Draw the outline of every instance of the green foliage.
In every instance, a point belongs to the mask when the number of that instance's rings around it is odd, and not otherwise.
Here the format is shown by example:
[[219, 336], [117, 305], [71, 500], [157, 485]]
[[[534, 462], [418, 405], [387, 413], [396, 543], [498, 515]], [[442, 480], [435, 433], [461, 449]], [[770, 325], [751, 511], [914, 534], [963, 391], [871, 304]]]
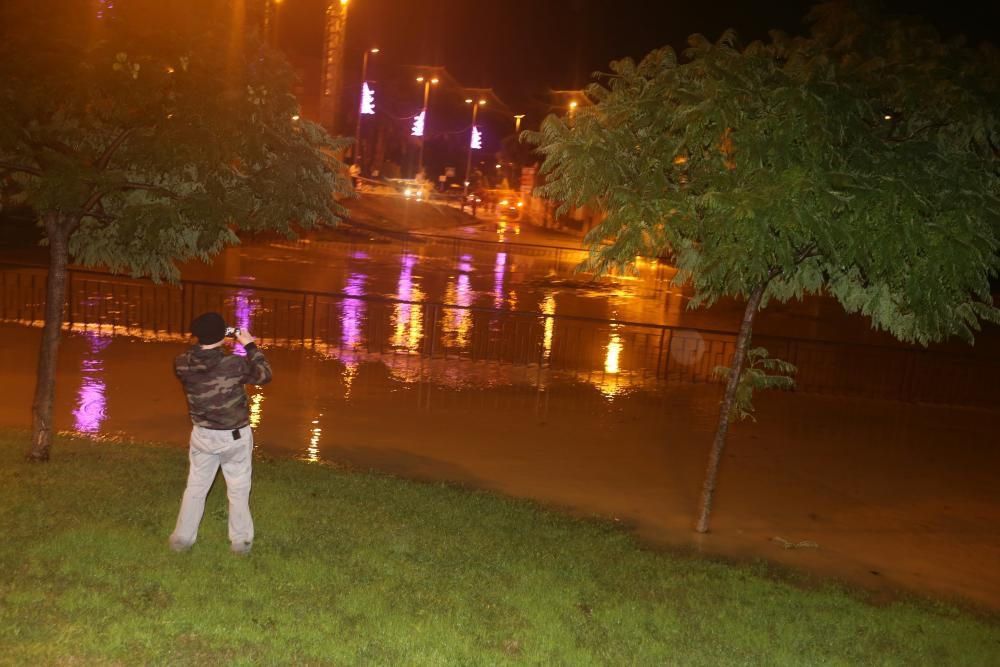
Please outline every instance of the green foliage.
[[638, 63], [617, 60], [587, 91], [596, 104], [578, 109], [572, 120], [550, 117], [529, 138], [544, 156], [542, 195], [571, 205], [598, 204], [607, 217], [590, 235], [592, 269], [627, 268], [639, 254], [673, 254], [681, 282], [690, 281], [696, 294], [692, 304], [710, 304], [722, 296], [744, 297], [766, 284], [763, 303], [823, 292], [834, 295], [848, 312], [860, 312], [900, 339], [924, 344], [958, 334], [970, 340], [983, 319], [1000, 322], [1000, 312], [993, 306], [989, 280], [1000, 269], [1000, 170], [995, 146], [1000, 145], [1000, 80], [996, 50], [943, 42], [927, 27], [860, 14], [843, 2], [817, 8], [810, 38], [791, 38], [775, 32], [769, 42], [741, 46], [731, 31], [713, 43], [695, 34], [683, 63], [670, 48], [654, 51]]
[[[792, 390], [796, 383], [792, 377], [798, 369], [792, 364], [783, 360], [769, 357], [768, 351], [762, 347], [748, 349], [737, 387], [731, 414], [732, 418], [742, 420], [748, 418], [755, 421], [752, 399], [755, 390], [772, 389]], [[732, 372], [731, 367], [719, 366], [714, 369], [715, 377], [723, 382], [727, 382]]]
[[4, 34], [0, 49], [0, 178], [6, 179], [8, 193], [40, 213], [55, 212], [71, 234], [68, 247], [75, 262], [161, 278], [176, 278], [175, 261], [197, 257], [207, 259], [225, 244], [236, 243], [238, 231], [274, 230], [291, 235], [296, 228], [336, 222], [342, 210], [335, 200], [350, 193], [341, 163], [334, 156], [344, 143], [309, 121], [292, 119], [300, 112], [291, 91], [292, 73], [282, 58], [259, 43], [239, 4], [220, 0], [117, 3], [97, 19], [96, 3], [55, 0], [40, 11], [36, 2], [17, 0], [4, 4], [0, 18]]

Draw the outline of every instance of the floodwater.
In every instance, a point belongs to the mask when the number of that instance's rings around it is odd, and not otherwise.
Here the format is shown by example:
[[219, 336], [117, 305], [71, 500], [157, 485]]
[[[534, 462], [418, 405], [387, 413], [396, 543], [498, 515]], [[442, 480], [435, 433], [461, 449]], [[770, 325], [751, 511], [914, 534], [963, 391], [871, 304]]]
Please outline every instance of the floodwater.
[[[575, 513], [615, 520], [649, 542], [690, 548], [722, 557], [761, 558], [887, 593], [902, 589], [1000, 610], [1000, 498], [997, 491], [1000, 414], [991, 411], [789, 394], [763, 394], [757, 399], [758, 421], [733, 428], [722, 467], [711, 533], [700, 537], [691, 529], [718, 406], [718, 388], [710, 385], [674, 384], [661, 391], [605, 394], [593, 385], [570, 383], [535, 386], [500, 375], [474, 389], [451, 389], [416, 380], [410, 370], [334, 358], [305, 350], [267, 349], [275, 371], [273, 384], [251, 390], [251, 407], [258, 448], [265, 454], [339, 463], [417, 479], [442, 480], [531, 499]], [[184, 400], [170, 363], [185, 345], [108, 336], [95, 330], [67, 333], [61, 348], [56, 403], [56, 428], [100, 437], [163, 441], [184, 447], [189, 429]], [[4, 368], [0, 426], [28, 427], [39, 328], [0, 323], [0, 367]], [[257, 517], [262, 532], [275, 518]]]
[[[765, 559], [886, 593], [902, 590], [963, 601], [1000, 611], [1000, 493], [995, 482], [1000, 472], [1000, 411], [784, 393], [755, 396], [758, 420], [733, 427], [723, 463], [710, 535], [693, 533], [696, 506], [718, 410], [718, 386], [677, 382], [653, 391], [635, 391], [615, 380], [623, 345], [613, 325], [600, 345], [604, 372], [575, 382], [530, 368], [404, 355], [379, 361], [349, 352], [268, 347], [276, 378], [268, 387], [251, 389], [251, 415], [261, 453], [337, 463], [419, 479], [443, 480], [532, 499], [579, 514], [616, 520], [646, 540], [725, 557]], [[406, 242], [335, 242], [315, 236], [300, 242], [260, 240], [227, 250], [211, 265], [192, 263], [182, 266], [183, 278], [262, 288], [282, 288], [520, 311], [733, 331], [742, 315], [742, 304], [727, 300], [708, 310], [688, 311], [689, 295], [669, 284], [673, 269], [653, 262], [638, 262], [638, 274], [594, 280], [573, 271], [582, 253], [529, 245], [540, 243], [571, 245], [508, 221], [492, 221], [456, 231], [463, 241], [411, 236]], [[57, 429], [129, 441], [156, 440], [185, 446], [189, 429], [184, 400], [170, 362], [185, 346], [167, 337], [131, 338], [97, 327], [66, 333], [60, 355], [56, 410]], [[865, 318], [846, 316], [828, 298], [772, 305], [759, 315], [754, 333], [860, 343], [888, 343], [887, 335], [871, 332]], [[0, 323], [0, 363], [4, 370], [0, 425], [27, 428], [40, 330], [34, 327]], [[348, 300], [341, 304], [340, 337], [353, 340], [361, 334], [362, 313]], [[393, 317], [401, 335], [419, 336], [404, 303]], [[976, 344], [976, 354], [1000, 350], [995, 330]], [[459, 335], [463, 322], [444, 322], [445, 334]]]
[[[181, 267], [184, 279], [263, 287], [339, 293], [510, 310], [725, 331], [737, 330], [743, 314], [743, 303], [726, 299], [710, 309], [689, 309], [689, 292], [671, 284], [675, 270], [654, 260], [637, 260], [635, 274], [597, 278], [575, 270], [586, 255], [564, 237], [535, 234], [514, 234], [529, 225], [501, 220], [458, 229], [456, 241], [417, 235], [407, 241], [348, 243], [317, 240], [249, 242], [224, 250], [214, 263], [189, 262]], [[773, 303], [756, 318], [755, 333], [842, 341], [892, 343], [891, 337], [871, 330], [865, 317], [845, 315], [833, 300], [818, 298], [803, 302]], [[554, 242], [567, 246], [558, 250], [538, 244]]]

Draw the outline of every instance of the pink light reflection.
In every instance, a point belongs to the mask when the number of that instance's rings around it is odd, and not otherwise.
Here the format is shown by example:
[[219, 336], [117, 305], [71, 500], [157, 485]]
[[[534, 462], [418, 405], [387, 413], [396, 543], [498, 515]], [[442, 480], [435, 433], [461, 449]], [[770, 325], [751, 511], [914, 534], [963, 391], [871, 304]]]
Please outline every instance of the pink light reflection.
[[100, 426], [106, 418], [106, 386], [104, 378], [104, 362], [96, 356], [111, 343], [111, 336], [102, 336], [97, 332], [87, 332], [90, 353], [82, 362], [80, 371], [81, 383], [77, 398], [77, 408], [73, 411], [74, 427], [77, 432], [93, 434], [100, 432]]
[[505, 271], [507, 255], [504, 251], [496, 254], [496, 260], [494, 270], [494, 307], [499, 309], [503, 307], [504, 297], [504, 285]]
[[[393, 319], [394, 328], [393, 345], [398, 348], [405, 348], [411, 351], [417, 351], [422, 330], [422, 313], [420, 305], [399, 302], [394, 307]], [[406, 302], [418, 301], [422, 298], [423, 294], [413, 279], [413, 268], [417, 262], [417, 258], [414, 254], [404, 253], [401, 258], [401, 266], [397, 289], [396, 298]]]
[[[244, 330], [250, 330], [250, 323], [251, 317], [255, 309], [251, 299], [253, 291], [244, 289], [238, 291], [234, 298], [235, 323], [234, 326]], [[246, 356], [246, 352], [242, 344], [236, 343], [233, 348], [233, 353], [242, 356]]]
[[[355, 298], [347, 298], [343, 299], [341, 320], [342, 326], [342, 341], [344, 346], [352, 349], [360, 345], [362, 337], [361, 326], [365, 310], [365, 301]], [[343, 292], [352, 297], [360, 297], [364, 295], [364, 289], [367, 278], [364, 274], [352, 273], [348, 278]]]
[[98, 6], [97, 10], [96, 15], [98, 19], [103, 19], [109, 15], [110, 10], [114, 10], [114, 0], [98, 0]]

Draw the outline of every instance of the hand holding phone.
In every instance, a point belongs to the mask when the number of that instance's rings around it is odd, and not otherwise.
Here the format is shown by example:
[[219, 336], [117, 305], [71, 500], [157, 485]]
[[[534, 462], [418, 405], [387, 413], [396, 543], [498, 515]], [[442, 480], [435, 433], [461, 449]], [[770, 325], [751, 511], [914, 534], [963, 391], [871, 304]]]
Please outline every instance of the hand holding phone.
[[245, 346], [255, 341], [254, 337], [253, 337], [248, 330], [242, 329], [235, 329], [235, 338], [241, 345]]

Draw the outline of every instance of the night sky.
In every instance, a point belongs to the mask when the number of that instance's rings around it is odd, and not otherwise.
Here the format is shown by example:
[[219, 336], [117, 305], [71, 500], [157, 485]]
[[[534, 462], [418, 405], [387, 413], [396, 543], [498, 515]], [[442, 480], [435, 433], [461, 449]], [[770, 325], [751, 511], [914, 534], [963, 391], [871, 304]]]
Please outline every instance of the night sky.
[[[383, 50], [372, 62], [372, 74], [401, 66], [442, 65], [464, 87], [492, 87], [513, 113], [526, 113], [537, 118], [551, 102], [550, 89], [582, 89], [594, 70], [606, 70], [610, 60], [627, 56], [637, 58], [664, 44], [683, 50], [688, 35], [699, 31], [714, 40], [726, 27], [734, 27], [744, 40], [766, 37], [768, 28], [778, 28], [794, 34], [806, 32], [802, 19], [813, 3], [805, 1], [764, 2], [641, 0], [635, 1], [581, 0], [350, 0], [344, 82], [360, 79], [360, 55], [373, 44]], [[896, 1], [884, 3], [892, 11], [924, 15], [946, 35], [965, 34], [973, 41], [989, 40], [1000, 44], [1000, 8], [997, 3], [965, 1], [938, 3]], [[325, 0], [284, 0], [282, 6], [282, 46], [307, 78], [312, 79], [322, 41], [322, 10]]]

